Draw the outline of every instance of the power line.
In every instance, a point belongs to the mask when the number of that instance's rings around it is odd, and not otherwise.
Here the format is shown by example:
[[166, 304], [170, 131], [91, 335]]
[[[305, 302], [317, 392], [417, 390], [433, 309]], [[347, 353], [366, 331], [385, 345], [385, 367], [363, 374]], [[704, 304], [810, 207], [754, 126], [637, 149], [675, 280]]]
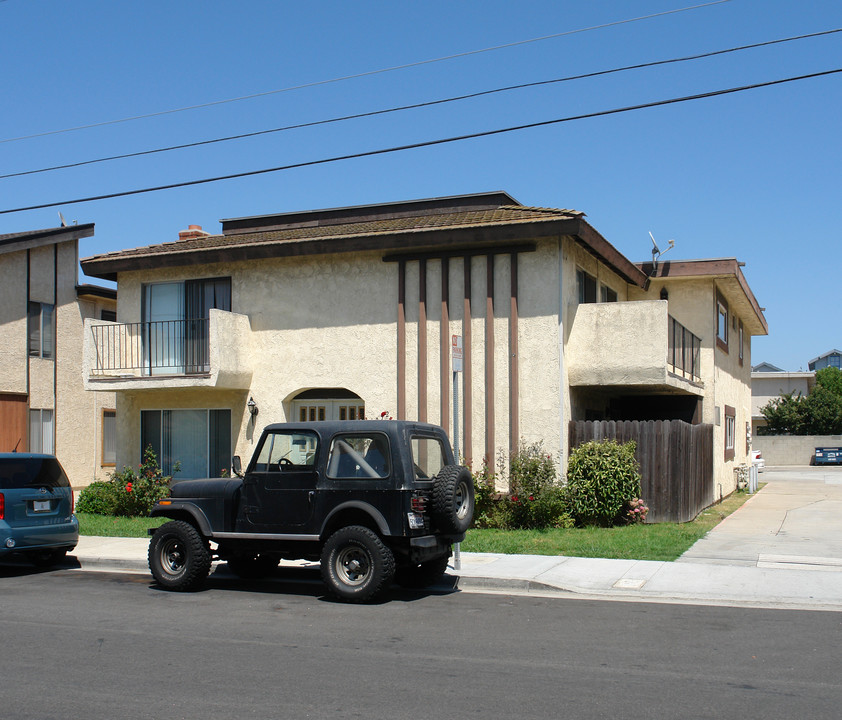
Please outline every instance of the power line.
[[255, 137], [292, 130], [364, 118], [470, 99], [510, 91], [554, 84], [646, 68], [701, 59], [798, 40], [809, 39], [841, 32], [842, 27], [830, 30], [767, 41], [682, 57], [642, 63], [576, 75], [497, 88], [441, 99], [319, 120], [217, 138], [122, 154], [0, 175], [0, 179], [4, 179], [79, 167], [93, 164], [154, 154]]
[[0, 210], [0, 215], [135, 195], [247, 177], [347, 160], [356, 159], [451, 143], [573, 121], [599, 117], [719, 96], [798, 81], [832, 75], [842, 72], [842, 68], [825, 71], [714, 91], [573, 116], [542, 121], [444, 138], [308, 161], [268, 168], [188, 181], [81, 198], [47, 203], [10, 209]]
[[0, 144], [71, 132], [155, 117], [263, 97], [275, 94], [314, 87], [441, 62], [557, 38], [616, 26], [730, 2], [730, 0], [715, 0], [702, 4], [581, 28], [475, 50], [353, 74], [247, 95], [118, 119], [105, 121], [10, 138], [0, 139]]

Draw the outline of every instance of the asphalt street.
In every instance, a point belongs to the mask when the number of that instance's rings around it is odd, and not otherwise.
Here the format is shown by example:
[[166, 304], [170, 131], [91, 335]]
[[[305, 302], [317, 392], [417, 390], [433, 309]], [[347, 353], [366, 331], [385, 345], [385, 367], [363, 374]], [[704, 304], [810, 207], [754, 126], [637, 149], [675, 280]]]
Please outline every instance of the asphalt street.
[[79, 718], [89, 720], [129, 718], [389, 718], [593, 718], [646, 716], [653, 718], [838, 718], [842, 689], [838, 668], [842, 614], [833, 612], [619, 602], [458, 592], [421, 593], [393, 590], [380, 604], [357, 606], [329, 602], [318, 583], [244, 582], [214, 575], [204, 591], [190, 595], [157, 591], [148, 575], [61, 570], [41, 573], [25, 566], [0, 565], [0, 632], [4, 649], [0, 656], [0, 714], [5, 720]]

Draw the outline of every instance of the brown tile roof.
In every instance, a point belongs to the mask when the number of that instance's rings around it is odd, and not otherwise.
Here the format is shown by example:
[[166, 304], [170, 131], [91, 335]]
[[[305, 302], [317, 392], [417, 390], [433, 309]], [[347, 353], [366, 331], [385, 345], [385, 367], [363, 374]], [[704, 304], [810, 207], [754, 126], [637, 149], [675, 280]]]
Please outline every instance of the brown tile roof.
[[223, 228], [233, 228], [221, 234], [181, 239], [176, 241], [104, 254], [82, 260], [83, 271], [90, 276], [116, 280], [117, 272], [156, 267], [256, 259], [270, 257], [322, 254], [373, 250], [400, 253], [434, 250], [469, 251], [473, 248], [485, 248], [532, 240], [539, 237], [567, 235], [575, 237], [592, 252], [613, 266], [630, 282], [641, 284], [646, 277], [584, 221], [584, 214], [579, 211], [508, 204], [475, 208], [459, 206], [460, 198], [447, 198], [436, 202], [451, 202], [454, 209], [408, 204], [389, 206], [370, 206], [223, 221]]

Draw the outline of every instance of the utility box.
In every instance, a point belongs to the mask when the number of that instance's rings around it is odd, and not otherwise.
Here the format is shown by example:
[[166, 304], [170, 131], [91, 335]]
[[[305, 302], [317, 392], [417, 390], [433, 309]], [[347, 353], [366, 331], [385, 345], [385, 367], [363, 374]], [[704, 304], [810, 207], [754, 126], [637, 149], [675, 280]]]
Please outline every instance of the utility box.
[[814, 465], [842, 464], [842, 447], [816, 447], [814, 455]]

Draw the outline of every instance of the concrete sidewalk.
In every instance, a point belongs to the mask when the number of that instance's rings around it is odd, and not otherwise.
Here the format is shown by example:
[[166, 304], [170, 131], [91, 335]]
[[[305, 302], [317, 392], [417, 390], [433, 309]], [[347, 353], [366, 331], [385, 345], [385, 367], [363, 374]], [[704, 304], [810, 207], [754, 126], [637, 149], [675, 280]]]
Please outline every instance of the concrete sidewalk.
[[[842, 504], [842, 469], [816, 471], [811, 468], [769, 469], [760, 477], [768, 485], [696, 544], [676, 562], [594, 559], [572, 557], [461, 553], [461, 569], [449, 568], [452, 584], [464, 591], [509, 592], [562, 595], [589, 598], [828, 610], [842, 610], [842, 525], [839, 521]], [[83, 570], [93, 569], [147, 573], [147, 539], [105, 538], [83, 536], [73, 554]], [[316, 563], [284, 563], [281, 567], [311, 568], [314, 582], [320, 581]]]

